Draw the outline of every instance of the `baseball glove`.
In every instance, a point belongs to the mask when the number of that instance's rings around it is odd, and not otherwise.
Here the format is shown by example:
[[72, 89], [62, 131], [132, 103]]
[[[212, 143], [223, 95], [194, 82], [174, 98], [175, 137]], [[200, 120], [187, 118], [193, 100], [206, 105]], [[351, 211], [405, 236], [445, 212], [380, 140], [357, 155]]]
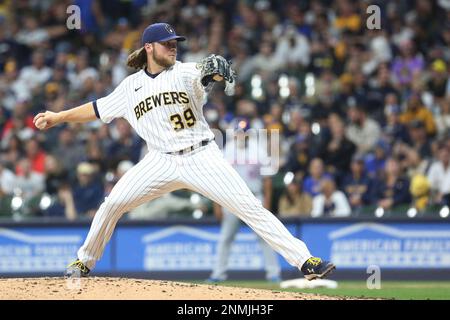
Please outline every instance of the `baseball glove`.
[[201, 82], [204, 87], [208, 86], [211, 82], [216, 81], [212, 78], [216, 75], [222, 76], [224, 80], [229, 83], [233, 83], [235, 79], [235, 71], [231, 67], [231, 62], [227, 61], [223, 56], [212, 54], [200, 61], [197, 66], [201, 71]]

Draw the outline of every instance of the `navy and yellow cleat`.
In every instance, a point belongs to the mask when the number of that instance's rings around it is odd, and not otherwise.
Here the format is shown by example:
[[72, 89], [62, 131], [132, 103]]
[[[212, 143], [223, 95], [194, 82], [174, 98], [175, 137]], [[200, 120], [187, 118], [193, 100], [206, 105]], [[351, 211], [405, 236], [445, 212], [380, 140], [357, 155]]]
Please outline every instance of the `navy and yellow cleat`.
[[305, 262], [301, 268], [302, 273], [303, 272], [304, 276], [307, 280], [322, 279], [327, 277], [332, 271], [336, 269], [336, 266], [332, 263], [327, 261], [323, 261], [323, 260], [317, 257], [311, 257]]
[[66, 269], [65, 276], [66, 277], [71, 278], [75, 278], [88, 277], [90, 270], [90, 269], [83, 264], [78, 258], [77, 260], [68, 265]]

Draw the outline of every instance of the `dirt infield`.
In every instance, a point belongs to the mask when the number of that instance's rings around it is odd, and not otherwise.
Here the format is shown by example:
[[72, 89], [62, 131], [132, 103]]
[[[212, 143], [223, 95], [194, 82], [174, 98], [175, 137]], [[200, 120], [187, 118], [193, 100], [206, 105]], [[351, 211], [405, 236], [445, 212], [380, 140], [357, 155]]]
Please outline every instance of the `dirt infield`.
[[18, 278], [0, 279], [0, 300], [32, 300], [36, 299], [49, 300], [157, 300], [219, 300], [223, 299], [230, 300], [323, 300], [348, 299], [311, 294], [231, 287], [203, 284], [194, 284], [166, 281], [146, 280], [122, 278], [94, 277], [77, 280], [73, 280], [61, 278], [47, 278]]

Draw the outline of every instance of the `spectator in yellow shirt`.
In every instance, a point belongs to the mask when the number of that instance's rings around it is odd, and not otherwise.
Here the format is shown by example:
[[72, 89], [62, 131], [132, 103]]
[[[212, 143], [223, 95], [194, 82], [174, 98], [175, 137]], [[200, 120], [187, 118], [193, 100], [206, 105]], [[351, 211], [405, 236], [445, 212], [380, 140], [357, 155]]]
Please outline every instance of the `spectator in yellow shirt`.
[[312, 208], [312, 199], [310, 195], [302, 191], [301, 183], [295, 179], [294, 181], [287, 185], [285, 192], [280, 198], [279, 203], [279, 217], [310, 217]]
[[347, 0], [339, 1], [338, 8], [338, 14], [334, 22], [335, 27], [340, 30], [348, 30], [352, 32], [359, 32], [361, 25], [361, 20], [360, 16], [355, 12], [354, 7], [351, 2]]
[[419, 93], [416, 92], [412, 93], [407, 102], [407, 108], [400, 116], [400, 121], [406, 125], [411, 122], [415, 120], [422, 121], [425, 125], [426, 131], [429, 136], [434, 136], [436, 133], [436, 125], [433, 116], [432, 112], [425, 107], [422, 102]]

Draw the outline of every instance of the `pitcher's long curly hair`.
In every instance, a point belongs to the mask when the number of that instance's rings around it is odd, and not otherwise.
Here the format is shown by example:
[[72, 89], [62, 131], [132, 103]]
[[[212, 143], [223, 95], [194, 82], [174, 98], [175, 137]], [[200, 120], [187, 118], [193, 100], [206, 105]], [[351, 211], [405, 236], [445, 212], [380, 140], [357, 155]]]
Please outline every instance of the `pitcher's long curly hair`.
[[136, 50], [129, 55], [127, 59], [127, 66], [137, 69], [142, 69], [146, 67], [147, 63], [147, 58], [146, 51], [144, 47], [140, 47], [142, 48]]

